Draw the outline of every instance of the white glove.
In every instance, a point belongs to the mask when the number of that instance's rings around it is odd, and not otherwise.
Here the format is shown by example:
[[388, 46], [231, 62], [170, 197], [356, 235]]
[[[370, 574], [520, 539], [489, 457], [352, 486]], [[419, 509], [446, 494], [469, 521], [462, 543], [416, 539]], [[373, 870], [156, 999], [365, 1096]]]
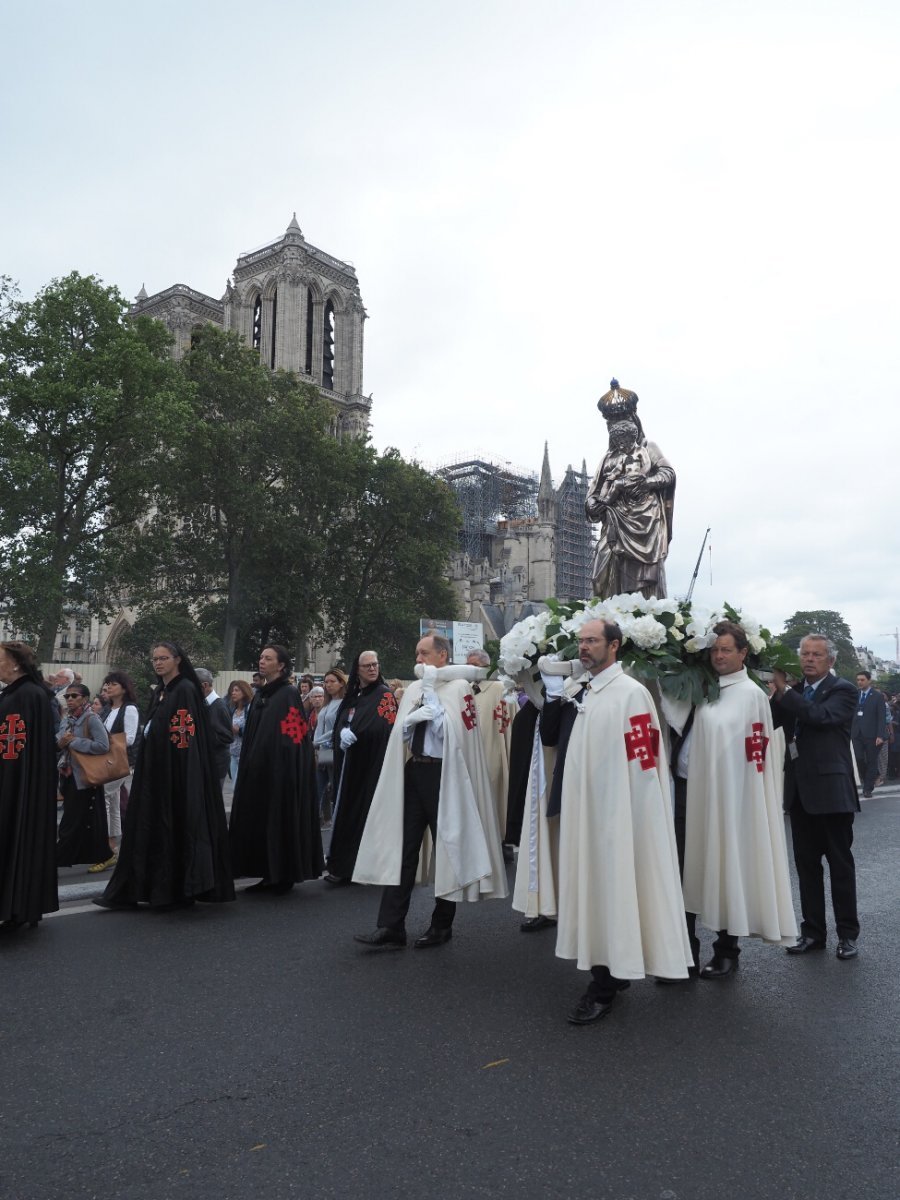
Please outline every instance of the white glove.
[[341, 749], [346, 751], [357, 742], [357, 737], [349, 727], [344, 727], [340, 733], [339, 741]]
[[423, 684], [423, 690], [428, 690], [433, 691], [436, 682], [438, 678], [438, 668], [432, 664], [423, 664], [422, 680]]
[[430, 704], [423, 704], [412, 711], [405, 719], [404, 724], [405, 729], [425, 721], [432, 721], [438, 714], [439, 709]]
[[564, 685], [566, 681], [563, 676], [549, 675], [541, 671], [541, 679], [544, 685], [547, 700], [553, 700], [562, 698], [564, 694]]

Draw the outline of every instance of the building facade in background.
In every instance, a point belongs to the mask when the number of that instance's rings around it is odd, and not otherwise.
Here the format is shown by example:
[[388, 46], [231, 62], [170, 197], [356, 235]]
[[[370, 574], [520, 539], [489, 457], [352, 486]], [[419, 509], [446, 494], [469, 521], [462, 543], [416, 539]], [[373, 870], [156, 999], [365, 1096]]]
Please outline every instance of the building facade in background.
[[371, 398], [363, 394], [363, 331], [366, 315], [354, 267], [307, 242], [294, 215], [283, 235], [258, 249], [239, 255], [221, 300], [179, 283], [148, 296], [143, 285], [131, 310], [133, 315], [147, 315], [164, 323], [174, 337], [173, 354], [179, 359], [189, 350], [195, 329], [207, 322], [238, 333], [270, 369], [294, 372], [302, 381], [314, 383], [334, 407], [333, 432], [335, 436], [364, 437], [369, 425]]

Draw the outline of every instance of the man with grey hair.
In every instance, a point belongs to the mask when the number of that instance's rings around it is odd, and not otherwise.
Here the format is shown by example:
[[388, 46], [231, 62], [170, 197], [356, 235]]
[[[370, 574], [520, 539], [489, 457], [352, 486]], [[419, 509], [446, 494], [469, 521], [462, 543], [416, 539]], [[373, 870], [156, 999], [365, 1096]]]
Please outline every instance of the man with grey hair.
[[230, 749], [233, 739], [232, 720], [226, 705], [214, 690], [212, 673], [206, 668], [196, 668], [195, 672], [204, 694], [209, 711], [212, 738], [213, 754], [217, 776], [222, 787], [229, 771], [230, 759]]
[[63, 694], [68, 685], [75, 681], [75, 674], [70, 668], [61, 668], [54, 674], [48, 677], [48, 681], [52, 688], [55, 700], [60, 712], [65, 715], [67, 710], [65, 702], [63, 698]]
[[826, 948], [827, 931], [822, 858], [828, 862], [834, 915], [838, 939], [837, 958], [844, 960], [857, 957], [858, 924], [855, 865], [852, 852], [854, 814], [860, 809], [854, 778], [851, 754], [851, 726], [857, 707], [857, 690], [850, 682], [830, 673], [837, 656], [833, 643], [824, 634], [808, 633], [800, 642], [799, 652], [803, 681], [789, 688], [784, 672], [776, 671], [769, 686], [774, 724], [783, 728], [786, 740], [784, 803], [790, 817], [795, 862], [799, 881], [802, 917], [799, 941], [786, 949], [793, 956]]

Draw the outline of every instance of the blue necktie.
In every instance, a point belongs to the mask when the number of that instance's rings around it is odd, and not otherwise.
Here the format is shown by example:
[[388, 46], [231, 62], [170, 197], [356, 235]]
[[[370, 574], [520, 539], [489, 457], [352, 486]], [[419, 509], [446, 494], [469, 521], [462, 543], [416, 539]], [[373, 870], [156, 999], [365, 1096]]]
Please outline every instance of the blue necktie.
[[807, 700], [811, 700], [814, 696], [815, 692], [814, 686], [810, 685], [805, 685], [803, 692], [803, 698]]

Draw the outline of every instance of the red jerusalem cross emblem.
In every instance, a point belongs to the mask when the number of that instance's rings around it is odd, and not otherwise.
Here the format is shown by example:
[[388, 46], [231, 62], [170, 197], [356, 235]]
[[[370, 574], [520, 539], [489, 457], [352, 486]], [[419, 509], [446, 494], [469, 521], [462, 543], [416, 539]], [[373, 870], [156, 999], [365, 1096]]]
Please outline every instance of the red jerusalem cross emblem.
[[625, 732], [624, 737], [628, 760], [639, 760], [642, 770], [649, 770], [655, 768], [659, 749], [659, 730], [652, 727], [651, 718], [649, 712], [628, 718], [632, 728], [630, 732]]
[[184, 708], [179, 708], [170, 720], [170, 739], [177, 749], [187, 749], [196, 732], [194, 720], [190, 712]]
[[280, 723], [281, 733], [297, 744], [301, 744], [308, 730], [308, 724], [296, 706], [292, 706], [288, 709], [286, 717]]
[[10, 713], [7, 718], [0, 726], [0, 746], [2, 750], [1, 759], [11, 761], [17, 760], [21, 751], [25, 746], [27, 739], [27, 729], [19, 713]]
[[501, 736], [504, 735], [510, 723], [510, 719], [507, 706], [503, 701], [499, 701], [493, 711], [493, 717], [496, 725]]
[[391, 692], [387, 692], [382, 697], [379, 703], [377, 710], [378, 715], [392, 725], [395, 723], [397, 712], [397, 704], [395, 696]]
[[751, 726], [751, 736], [745, 738], [745, 752], [748, 763], [754, 763], [758, 773], [763, 773], [769, 739], [763, 735], [764, 725], [760, 722], [753, 722]]
[[464, 705], [461, 715], [467, 730], [471, 731], [477, 725], [477, 715], [473, 695], [467, 694], [464, 698]]

